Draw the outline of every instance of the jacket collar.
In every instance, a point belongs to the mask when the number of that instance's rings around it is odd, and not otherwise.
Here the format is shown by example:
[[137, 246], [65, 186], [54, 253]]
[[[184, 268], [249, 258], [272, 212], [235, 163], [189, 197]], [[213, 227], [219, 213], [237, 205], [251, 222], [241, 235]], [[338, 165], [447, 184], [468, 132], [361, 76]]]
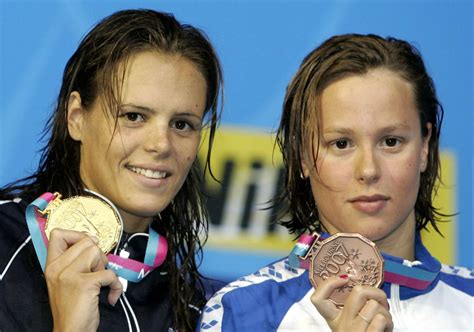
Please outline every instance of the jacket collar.
[[400, 298], [407, 298], [426, 293], [436, 286], [439, 279], [439, 273], [441, 269], [441, 264], [437, 259], [432, 256], [422, 242], [421, 237], [418, 231], [415, 238], [415, 261], [410, 261], [384, 253], [382, 253], [385, 261], [384, 285], [383, 287], [389, 295], [389, 289], [392, 284], [398, 284], [400, 287]]

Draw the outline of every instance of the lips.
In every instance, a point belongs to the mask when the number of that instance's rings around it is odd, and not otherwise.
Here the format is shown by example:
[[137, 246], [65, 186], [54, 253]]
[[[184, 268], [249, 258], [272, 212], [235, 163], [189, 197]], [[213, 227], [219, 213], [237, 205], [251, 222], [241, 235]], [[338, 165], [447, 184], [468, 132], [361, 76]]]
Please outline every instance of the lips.
[[382, 210], [386, 206], [387, 202], [390, 198], [388, 196], [376, 194], [377, 195], [365, 195], [359, 196], [349, 200], [349, 201], [355, 209], [363, 213], [370, 214], [375, 214]]

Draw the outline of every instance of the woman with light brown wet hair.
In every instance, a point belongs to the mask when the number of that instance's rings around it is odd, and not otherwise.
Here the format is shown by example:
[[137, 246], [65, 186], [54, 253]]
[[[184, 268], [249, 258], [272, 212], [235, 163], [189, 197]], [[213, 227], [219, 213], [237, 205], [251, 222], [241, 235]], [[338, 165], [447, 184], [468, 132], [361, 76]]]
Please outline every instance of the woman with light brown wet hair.
[[346, 34], [330, 38], [306, 56], [287, 89], [277, 139], [285, 165], [285, 185], [278, 200], [288, 207], [284, 215], [291, 216], [280, 223], [299, 236], [299, 241], [289, 256], [231, 284], [218, 293], [208, 302], [201, 321], [201, 330], [248, 331], [252, 330], [267, 331], [376, 331], [409, 330], [418, 331], [445, 330], [458, 331], [471, 329], [473, 325], [474, 273], [465, 268], [444, 265], [431, 255], [421, 242], [420, 231], [430, 225], [437, 230], [437, 222], [448, 217], [440, 213], [432, 204], [440, 169], [439, 142], [443, 111], [436, 95], [435, 87], [416, 48], [402, 40], [371, 35]]
[[[207, 235], [207, 215], [201, 190], [203, 175], [196, 158], [201, 142], [201, 131], [208, 126], [207, 142], [211, 149], [219, 116], [220, 101], [222, 94], [222, 73], [217, 55], [205, 34], [192, 26], [180, 23], [172, 15], [149, 10], [123, 10], [104, 18], [84, 38], [66, 65], [57, 103], [45, 130], [46, 142], [37, 171], [32, 175], [3, 187], [0, 192], [0, 252], [0, 322], [1, 330], [65, 331], [69, 330], [136, 331], [194, 330], [204, 298], [204, 290], [196, 260]], [[110, 252], [104, 252], [100, 246], [103, 239], [96, 235], [102, 224], [85, 225], [92, 233], [58, 227], [46, 233], [49, 241], [45, 250], [28, 218], [40, 218], [39, 208], [30, 216], [27, 210], [46, 192], [62, 194], [63, 202], [72, 197], [93, 197], [108, 204], [122, 224], [115, 246]], [[94, 220], [94, 210], [83, 214], [86, 221]], [[60, 219], [72, 220], [71, 214], [65, 213]], [[205, 169], [210, 170], [210, 148]], [[153, 237], [157, 242], [157, 249], [150, 245]], [[119, 265], [126, 260], [129, 271]], [[76, 218], [82, 211], [76, 210], [72, 215]], [[152, 263], [146, 263], [151, 254]]]

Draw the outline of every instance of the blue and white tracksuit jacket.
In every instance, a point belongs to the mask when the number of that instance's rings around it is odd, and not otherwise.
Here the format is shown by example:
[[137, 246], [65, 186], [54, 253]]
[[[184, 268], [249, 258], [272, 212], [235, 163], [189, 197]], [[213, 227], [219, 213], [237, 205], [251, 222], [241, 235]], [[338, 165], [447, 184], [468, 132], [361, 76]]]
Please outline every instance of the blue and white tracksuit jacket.
[[[211, 298], [204, 309], [198, 331], [331, 331], [325, 320], [310, 301], [313, 290], [306, 270], [291, 268], [285, 258], [254, 273], [229, 284]], [[384, 283], [383, 288], [387, 295], [395, 331], [474, 331], [474, 271], [461, 267], [444, 265], [430, 255], [417, 236], [416, 251], [416, 262], [403, 261], [403, 265], [419, 268], [438, 273], [426, 290], [417, 290], [396, 284]], [[401, 260], [387, 255], [384, 260], [392, 259]]]

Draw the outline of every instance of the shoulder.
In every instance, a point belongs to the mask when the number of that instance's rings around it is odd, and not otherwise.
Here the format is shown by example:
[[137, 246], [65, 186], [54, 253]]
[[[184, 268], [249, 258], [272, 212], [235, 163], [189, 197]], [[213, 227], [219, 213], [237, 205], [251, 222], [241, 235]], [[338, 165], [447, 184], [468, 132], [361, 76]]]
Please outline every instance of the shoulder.
[[471, 331], [473, 326], [474, 290], [474, 276], [473, 271], [463, 267], [446, 265], [442, 264], [438, 274], [437, 281], [429, 288], [417, 296], [407, 299], [404, 305], [407, 309], [404, 313], [404, 320], [408, 326], [413, 326], [413, 330]]
[[0, 231], [2, 236], [5, 233], [12, 234], [23, 233], [25, 230], [27, 233], [27, 228], [25, 220], [25, 212], [27, 205], [25, 201], [20, 198], [16, 198], [12, 200], [0, 200]]
[[441, 281], [447, 284], [451, 287], [470, 296], [474, 296], [474, 270], [469, 269], [464, 267], [449, 265], [442, 264], [440, 272], [440, 281]]
[[[233, 282], [222, 288], [219, 292], [215, 294], [211, 300], [221, 299], [225, 302], [227, 298], [231, 298], [235, 299], [244, 298], [250, 294], [250, 296], [271, 296], [272, 289], [289, 287], [296, 288], [300, 286], [298, 283], [299, 277], [305, 274], [305, 270], [299, 269], [294, 269], [289, 266], [287, 258], [285, 258], [280, 260], [262, 268], [253, 274], [243, 277]], [[302, 279], [307, 280], [307, 277]]]
[[8, 330], [21, 330], [52, 331], [52, 322], [48, 299], [48, 293], [43, 274], [30, 240], [31, 238], [26, 224], [25, 215], [27, 203], [19, 199], [8, 201], [0, 201], [0, 319], [2, 327]]
[[302, 299], [311, 288], [306, 271], [301, 269], [294, 269], [289, 266], [287, 257], [267, 266], [250, 275], [239, 279], [225, 286], [210, 299], [204, 309], [200, 326], [201, 330], [245, 330], [249, 329], [268, 330], [275, 330], [291, 306]]
[[18, 198], [18, 199], [0, 201], [0, 268], [5, 265], [10, 258], [14, 253], [25, 241], [28, 238], [29, 234], [25, 218], [26, 202]]
[[4, 200], [0, 199], [0, 215], [13, 213], [17, 213], [19, 211], [23, 211], [26, 209], [27, 203], [19, 197], [9, 200]]
[[28, 204], [20, 198], [16, 198], [12, 200], [0, 200], [0, 237], [4, 237], [8, 235], [8, 237], [15, 237], [20, 234], [28, 233], [28, 231], [25, 219], [25, 211]]

